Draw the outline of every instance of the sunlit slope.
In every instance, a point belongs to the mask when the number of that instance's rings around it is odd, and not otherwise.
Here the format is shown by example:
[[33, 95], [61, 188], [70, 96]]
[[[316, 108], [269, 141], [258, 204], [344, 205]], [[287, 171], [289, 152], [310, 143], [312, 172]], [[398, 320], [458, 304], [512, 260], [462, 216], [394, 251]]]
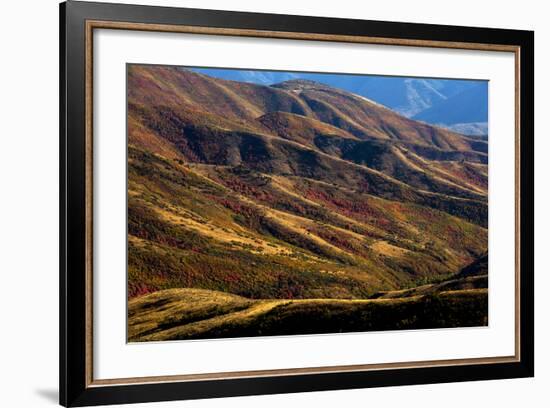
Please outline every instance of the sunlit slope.
[[190, 289], [173, 289], [149, 295], [129, 301], [129, 341], [157, 341], [228, 337], [244, 337], [278, 335], [352, 332], [357, 331], [418, 329], [426, 328], [486, 326], [487, 293], [485, 289], [462, 290], [398, 299], [352, 300], [313, 299], [305, 300], [251, 300], [223, 293]]
[[185, 165], [178, 159], [168, 159], [130, 147], [129, 156], [128, 226], [129, 238], [129, 296], [133, 296], [173, 287], [193, 287], [225, 291], [253, 298], [365, 297], [379, 290], [390, 290], [453, 274], [486, 249], [486, 234], [484, 228], [443, 212], [417, 205], [393, 201], [313, 180], [296, 177], [269, 176], [245, 170], [239, 171], [223, 166]]
[[[143, 135], [146, 130], [172, 144], [189, 162], [236, 166], [246, 166], [262, 172], [323, 179], [327, 182], [351, 186], [398, 200], [407, 200], [447, 211], [483, 225], [486, 218], [486, 175], [483, 170], [487, 161], [486, 153], [472, 148], [473, 141], [456, 134], [403, 118], [385, 108], [351, 94], [325, 87], [305, 90], [283, 89], [211, 79], [203, 75], [166, 67], [131, 67], [129, 77], [129, 139], [151, 150]], [[360, 140], [343, 128], [319, 121], [319, 112], [312, 110], [296, 110], [292, 104], [306, 92], [316, 92], [327, 98], [338, 99], [338, 109], [354, 110], [362, 105], [363, 115], [380, 123], [377, 132], [385, 132], [385, 137], [373, 136]], [[391, 131], [390, 122], [400, 121], [400, 126]], [[392, 134], [398, 131], [399, 139]], [[442, 166], [432, 166], [435, 161]], [[433, 193], [427, 196], [423, 192]]]
[[292, 81], [270, 87], [220, 80], [176, 68], [129, 65], [128, 78], [128, 273], [130, 298], [173, 288], [195, 288], [237, 295], [247, 299], [362, 299], [384, 291], [403, 290], [425, 284], [434, 284], [451, 277], [487, 251], [487, 164], [486, 143], [401, 117], [395, 113], [359, 96], [317, 84]]
[[[474, 185], [465, 185], [464, 181], [453, 181], [453, 174], [426, 170], [417, 165], [400, 150], [395, 150], [385, 162], [390, 165], [378, 171], [376, 163], [369, 166], [361, 160], [359, 152], [352, 153], [357, 163], [344, 157], [309, 148], [301, 144], [273, 136], [246, 132], [221, 130], [206, 126], [175, 126], [167, 130], [170, 123], [158, 133], [176, 147], [186, 162], [245, 168], [262, 173], [285, 176], [294, 176], [318, 180], [385, 198], [418, 204], [441, 210], [481, 225], [486, 225], [487, 209], [485, 193]], [[134, 130], [130, 129], [130, 142], [135, 141], [132, 137]], [[151, 122], [147, 122], [151, 128], [155, 129]], [[378, 147], [373, 146], [373, 152]]]
[[470, 150], [486, 151], [486, 143], [471, 139], [444, 129], [408, 119], [365, 98], [334, 88], [314, 82], [299, 80], [288, 81], [272, 86], [264, 86], [247, 83], [217, 79], [175, 67], [143, 66], [130, 65], [128, 72], [128, 99], [130, 103], [147, 107], [166, 107], [177, 108], [183, 105], [187, 108], [210, 113], [238, 123], [260, 127], [256, 119], [270, 112], [285, 112], [300, 115], [332, 125], [363, 139], [377, 138], [414, 143], [427, 146], [434, 146], [440, 149], [461, 151]]

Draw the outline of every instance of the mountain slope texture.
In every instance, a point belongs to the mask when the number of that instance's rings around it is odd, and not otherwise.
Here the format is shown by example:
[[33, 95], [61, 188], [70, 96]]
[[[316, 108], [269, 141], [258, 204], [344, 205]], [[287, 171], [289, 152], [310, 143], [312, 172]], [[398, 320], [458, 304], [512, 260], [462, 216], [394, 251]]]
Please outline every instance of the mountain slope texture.
[[[221, 79], [175, 67], [130, 65], [128, 71], [128, 259], [129, 339], [135, 341], [439, 327], [487, 325], [487, 269], [469, 267], [487, 255], [487, 141], [483, 138], [472, 138], [405, 117], [362, 96], [310, 80], [292, 79], [269, 86]], [[311, 319], [311, 326], [298, 324]]]
[[478, 135], [487, 135], [488, 118], [487, 81], [386, 76], [360, 75], [346, 75], [325, 73], [280, 72], [276, 71], [203, 68], [193, 68], [194, 71], [222, 79], [265, 85], [272, 85], [280, 82], [299, 79], [312, 80], [332, 87], [341, 89], [373, 100], [391, 109], [404, 116], [451, 129], [459, 133]]

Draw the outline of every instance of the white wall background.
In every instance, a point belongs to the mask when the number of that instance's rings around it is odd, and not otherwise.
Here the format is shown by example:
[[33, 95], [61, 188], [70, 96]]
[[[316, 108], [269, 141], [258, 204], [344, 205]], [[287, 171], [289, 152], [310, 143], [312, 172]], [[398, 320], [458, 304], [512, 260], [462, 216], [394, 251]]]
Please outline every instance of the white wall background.
[[[27, 0], [23, 2], [3, 2], [1, 7], [0, 42], [0, 372], [0, 406], [40, 408], [57, 405], [58, 357], [58, 57], [58, 8], [56, 0]], [[550, 34], [545, 3], [535, 0], [512, 1], [504, 0], [445, 2], [434, 0], [386, 0], [382, 2], [295, 0], [258, 1], [234, 0], [230, 2], [221, 0], [151, 0], [139, 2], [146, 4], [338, 17], [525, 29], [536, 30], [536, 101], [536, 260], [536, 379], [383, 388], [376, 389], [252, 397], [141, 405], [135, 406], [200, 408], [215, 407], [238, 407], [369, 406], [447, 407], [548, 407], [548, 385], [550, 381], [550, 332], [545, 314], [550, 308], [548, 263], [545, 254], [547, 237], [545, 233], [550, 227], [550, 216], [545, 207], [550, 195], [546, 178], [549, 171], [550, 130], [546, 116], [549, 87], [550, 57], [548, 50]]]

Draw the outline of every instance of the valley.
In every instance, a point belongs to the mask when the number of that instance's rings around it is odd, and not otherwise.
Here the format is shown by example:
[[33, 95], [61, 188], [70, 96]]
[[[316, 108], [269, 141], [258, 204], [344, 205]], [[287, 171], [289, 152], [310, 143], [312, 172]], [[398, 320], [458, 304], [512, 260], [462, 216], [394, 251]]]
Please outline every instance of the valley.
[[248, 336], [487, 325], [487, 213], [488, 161], [486, 140], [466, 136], [404, 117], [364, 97], [311, 81], [291, 80], [270, 86], [218, 79], [177, 67], [130, 65], [128, 71], [128, 251], [129, 341], [149, 341]]

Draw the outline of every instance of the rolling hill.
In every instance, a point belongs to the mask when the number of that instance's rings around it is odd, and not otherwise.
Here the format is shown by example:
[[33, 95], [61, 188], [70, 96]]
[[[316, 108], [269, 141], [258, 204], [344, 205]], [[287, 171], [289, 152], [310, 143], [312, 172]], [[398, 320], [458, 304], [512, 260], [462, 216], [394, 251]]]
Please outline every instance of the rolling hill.
[[443, 124], [447, 126], [462, 124], [462, 131], [467, 131], [466, 124], [482, 123], [486, 125], [488, 121], [487, 110], [487, 82], [483, 81], [448, 79], [422, 78], [370, 75], [343, 75], [327, 73], [295, 72], [288, 72], [257, 70], [225, 69], [207, 68], [189, 68], [194, 71], [208, 75], [216, 78], [262, 85], [271, 85], [285, 81], [301, 79], [319, 82], [330, 87], [344, 90], [373, 100], [387, 107], [404, 116], [425, 121], [431, 124]]
[[433, 295], [412, 296], [392, 299], [331, 300], [327, 299], [290, 300], [252, 300], [224, 293], [192, 289], [173, 289], [158, 292], [129, 301], [129, 341], [156, 341], [280, 335], [313, 334], [325, 332], [338, 333], [347, 332], [483, 326], [487, 324], [487, 317], [484, 311], [487, 307], [486, 289], [457, 290]]
[[[292, 320], [323, 303], [340, 310], [336, 315], [343, 316], [373, 307], [369, 299], [387, 293], [456, 280], [458, 272], [487, 253], [487, 141], [471, 138], [401, 116], [367, 98], [316, 82], [293, 79], [269, 86], [219, 79], [174, 67], [130, 65], [128, 71], [128, 292], [131, 306], [156, 295], [161, 296], [158, 307], [174, 301], [183, 319], [171, 329], [212, 318], [226, 319], [225, 314], [249, 316], [249, 309], [267, 311], [272, 306]], [[475, 290], [478, 307], [487, 301], [482, 278], [476, 285], [442, 285], [453, 290], [433, 289], [449, 324], [461, 325], [445, 300], [453, 298], [465, 308], [463, 291]], [[129, 318], [130, 339], [149, 339], [163, 323], [152, 305], [138, 320]], [[197, 311], [180, 311], [181, 303], [193, 290], [202, 291]], [[429, 300], [424, 292], [403, 302], [411, 307], [395, 323]], [[188, 336], [233, 336], [236, 332], [219, 327]], [[261, 322], [262, 333], [280, 333], [279, 318], [269, 317], [270, 330]], [[391, 327], [365, 322], [358, 325], [363, 330]], [[244, 334], [256, 330], [260, 323], [256, 322], [240, 329]], [[219, 300], [211, 311], [209, 296]], [[173, 301], [171, 290], [182, 290]], [[475, 322], [484, 325], [481, 311]], [[335, 326], [335, 330], [348, 330], [349, 326]], [[329, 317], [322, 325], [333, 327]], [[309, 330], [318, 331], [321, 326], [313, 325]], [[136, 329], [143, 323], [148, 329]], [[163, 336], [167, 339], [185, 337]]]
[[341, 89], [373, 100], [404, 116], [449, 128], [461, 133], [478, 135], [487, 134], [488, 114], [487, 88], [489, 83], [485, 81], [388, 76], [368, 75], [345, 75], [326, 73], [287, 72], [255, 70], [201, 68], [190, 68], [194, 71], [222, 79], [264, 85], [271, 85], [285, 81], [302, 79], [318, 82], [333, 88]]

